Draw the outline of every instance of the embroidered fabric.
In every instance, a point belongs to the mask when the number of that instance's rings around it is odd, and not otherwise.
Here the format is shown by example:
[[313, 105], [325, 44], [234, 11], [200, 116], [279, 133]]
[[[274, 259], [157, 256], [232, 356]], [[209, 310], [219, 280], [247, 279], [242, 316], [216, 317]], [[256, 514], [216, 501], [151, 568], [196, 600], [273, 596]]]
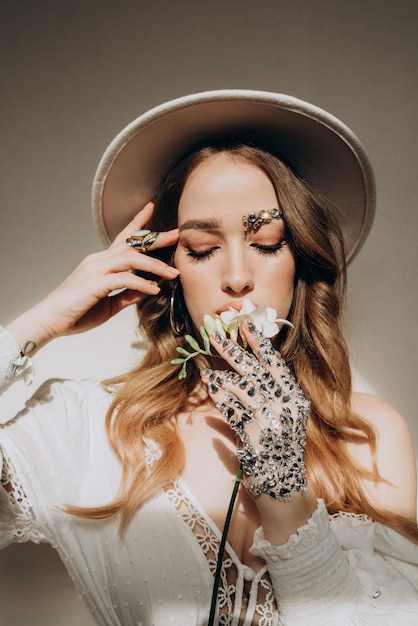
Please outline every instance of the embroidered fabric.
[[[130, 623], [134, 614], [144, 623], [203, 625], [211, 586], [210, 566], [195, 534], [205, 535], [206, 524], [216, 539], [203, 540], [219, 549], [220, 532], [181, 479], [177, 490], [171, 485], [178, 498], [179, 512], [165, 493], [150, 501], [139, 520], [138, 533], [135, 529], [125, 547], [114, 542], [118, 529], [117, 518], [104, 525], [91, 525], [91, 532], [79, 531], [77, 522], [62, 525], [55, 515], [64, 501], [71, 501], [82, 483], [80, 478], [93, 467], [93, 479], [86, 487], [85, 496], [92, 500], [98, 497], [97, 486], [105, 485], [101, 496], [109, 502], [120, 478], [119, 464], [108, 448], [102, 419], [109, 403], [108, 392], [94, 381], [55, 381], [47, 384], [39, 390], [21, 417], [0, 431], [4, 448], [15, 467], [6, 458], [0, 492], [0, 547], [4, 547], [15, 538], [21, 541], [44, 537], [57, 548], [72, 573], [98, 622], [107, 626]], [[391, 530], [373, 522], [367, 523], [357, 515], [341, 513], [331, 517], [329, 537], [308, 547], [309, 555], [287, 561], [269, 559], [269, 570], [280, 606], [280, 621], [268, 613], [266, 606], [273, 606], [273, 594], [264, 569], [257, 573], [245, 569], [229, 544], [225, 558], [230, 563], [225, 572], [220, 595], [223, 605], [229, 601], [235, 613], [228, 621], [227, 609], [223, 609], [221, 624], [267, 626], [281, 624], [337, 624], [335, 605], [343, 596], [345, 617], [339, 624], [364, 624], [380, 626], [398, 623], [416, 625], [418, 612], [418, 550], [415, 544]], [[354, 607], [344, 576], [336, 575], [345, 563], [358, 579], [356, 603]], [[151, 595], [147, 578], [142, 580], [143, 560], [148, 558], [151, 539], [155, 569], [151, 566], [156, 582]], [[176, 590], [185, 591], [184, 578], [178, 574], [187, 572], [196, 584], [186, 586], [187, 602], [172, 602]], [[159, 538], [169, 536], [174, 523], [182, 530], [180, 543], [175, 533], [171, 553], [167, 556], [167, 547]], [[119, 601], [125, 594], [118, 587], [131, 584], [132, 576], [138, 583], [125, 605]], [[54, 445], [54, 473], [42, 463], [37, 466], [38, 459], [47, 457]], [[170, 574], [167, 581], [161, 581], [159, 556], [165, 559]], [[151, 446], [147, 458], [150, 468], [158, 457], [158, 448]], [[13, 441], [22, 445], [20, 455], [13, 456]], [[190, 516], [190, 527], [185, 525], [179, 510]], [[127, 557], [122, 564], [119, 558], [120, 548]], [[259, 594], [261, 587], [268, 597], [266, 602]], [[189, 506], [179, 491], [185, 493], [193, 507]], [[32, 448], [25, 445], [30, 440], [36, 443]], [[307, 599], [305, 591], [310, 589], [313, 593]], [[179, 572], [178, 563], [184, 563], [184, 569]], [[88, 568], [84, 556], [89, 553]], [[324, 517], [328, 522], [328, 512], [324, 510]], [[216, 555], [208, 556], [214, 563]]]
[[43, 536], [36, 524], [31, 505], [18, 478], [12, 463], [10, 459], [0, 449], [0, 464], [3, 458], [0, 483], [3, 496], [6, 495], [6, 501], [12, 515], [9, 533], [11, 533], [10, 540], [14, 542], [21, 543], [28, 541], [39, 543], [43, 540]]
[[[218, 591], [218, 613], [220, 626], [237, 626], [246, 624], [254, 626], [272, 626], [278, 623], [277, 605], [275, 599], [272, 584], [266, 567], [255, 573], [252, 580], [245, 582], [245, 569], [239, 561], [235, 554], [226, 546], [222, 564], [220, 584]], [[211, 573], [215, 575], [216, 565], [219, 551], [220, 541], [208, 522], [181, 487], [180, 482], [174, 482], [166, 490], [168, 497], [194, 535], [207, 560]]]
[[19, 378], [22, 378], [28, 386], [33, 380], [34, 372], [32, 363], [29, 357], [22, 355], [18, 345], [12, 336], [4, 328], [0, 326], [0, 390], [4, 391]]
[[371, 523], [372, 519], [368, 515], [355, 513], [344, 511], [340, 511], [329, 515], [330, 522], [335, 521], [342, 519], [347, 519], [354, 520], [365, 523]]
[[145, 461], [148, 468], [150, 471], [153, 466], [161, 457], [161, 451], [158, 445], [150, 438], [144, 437], [143, 440], [145, 446], [144, 450], [145, 454]]

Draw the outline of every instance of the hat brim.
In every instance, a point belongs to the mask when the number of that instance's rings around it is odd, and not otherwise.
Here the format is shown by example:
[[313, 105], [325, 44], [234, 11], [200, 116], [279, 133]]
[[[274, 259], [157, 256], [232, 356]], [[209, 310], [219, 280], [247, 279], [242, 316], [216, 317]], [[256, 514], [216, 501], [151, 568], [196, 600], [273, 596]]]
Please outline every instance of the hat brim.
[[371, 228], [375, 212], [375, 183], [372, 167], [362, 145], [354, 133], [342, 122], [322, 109], [290, 96], [262, 91], [236, 89], [204, 92], [176, 99], [154, 108], [136, 119], [117, 135], [105, 152], [98, 166], [93, 185], [93, 219], [104, 245], [108, 245], [145, 204], [154, 198], [163, 180], [173, 164], [198, 145], [225, 138], [240, 139], [262, 145], [277, 154], [300, 175], [312, 190], [320, 193], [334, 210], [343, 232], [348, 263], [354, 258], [362, 246]]

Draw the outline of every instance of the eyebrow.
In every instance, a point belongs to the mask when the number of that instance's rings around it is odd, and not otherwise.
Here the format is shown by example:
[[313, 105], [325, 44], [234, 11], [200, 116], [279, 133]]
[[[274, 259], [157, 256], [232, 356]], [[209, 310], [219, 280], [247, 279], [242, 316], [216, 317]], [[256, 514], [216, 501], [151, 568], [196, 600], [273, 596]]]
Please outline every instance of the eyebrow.
[[219, 230], [220, 226], [219, 220], [211, 219], [209, 220], [188, 220], [181, 225], [180, 224], [179, 230], [180, 232], [186, 230], [201, 230], [208, 231]]

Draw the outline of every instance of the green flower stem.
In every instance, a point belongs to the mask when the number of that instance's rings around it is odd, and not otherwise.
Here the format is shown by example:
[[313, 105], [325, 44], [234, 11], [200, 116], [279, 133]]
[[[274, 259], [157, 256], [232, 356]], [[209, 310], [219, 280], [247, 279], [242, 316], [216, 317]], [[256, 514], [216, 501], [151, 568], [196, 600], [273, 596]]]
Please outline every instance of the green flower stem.
[[179, 381], [187, 377], [187, 362], [191, 359], [201, 354], [205, 356], [218, 356], [211, 351], [211, 346], [208, 332], [203, 325], [200, 329], [200, 333], [203, 341], [204, 348], [202, 349], [197, 341], [190, 335], [186, 334], [185, 337], [186, 342], [190, 345], [194, 352], [190, 352], [186, 349], [178, 346], [176, 350], [181, 356], [170, 361], [173, 365], [183, 364], [178, 376]]
[[210, 613], [208, 622], [208, 626], [213, 626], [214, 622], [217, 600], [217, 595], [221, 572], [224, 552], [231, 519], [237, 495], [243, 472], [242, 467], [240, 466], [237, 473], [232, 493], [224, 526], [221, 539], [217, 561], [211, 602]]

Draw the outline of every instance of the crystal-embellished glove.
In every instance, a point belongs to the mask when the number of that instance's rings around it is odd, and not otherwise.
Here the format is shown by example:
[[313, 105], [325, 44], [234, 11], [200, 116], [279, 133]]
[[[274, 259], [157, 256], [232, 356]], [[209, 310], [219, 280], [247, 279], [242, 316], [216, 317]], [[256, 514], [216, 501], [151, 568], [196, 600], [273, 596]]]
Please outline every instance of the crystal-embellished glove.
[[237, 452], [245, 477], [244, 484], [254, 498], [264, 493], [282, 501], [290, 501], [293, 493], [300, 492], [306, 495], [307, 487], [305, 467], [303, 458], [306, 439], [306, 428], [310, 404], [278, 352], [274, 350], [270, 341], [257, 331], [251, 321], [247, 326], [253, 335], [249, 342], [253, 354], [215, 332], [216, 349], [220, 356], [233, 367], [235, 371], [215, 370], [202, 370], [202, 380], [207, 384], [209, 393], [215, 402], [216, 407], [226, 419], [237, 436]]

